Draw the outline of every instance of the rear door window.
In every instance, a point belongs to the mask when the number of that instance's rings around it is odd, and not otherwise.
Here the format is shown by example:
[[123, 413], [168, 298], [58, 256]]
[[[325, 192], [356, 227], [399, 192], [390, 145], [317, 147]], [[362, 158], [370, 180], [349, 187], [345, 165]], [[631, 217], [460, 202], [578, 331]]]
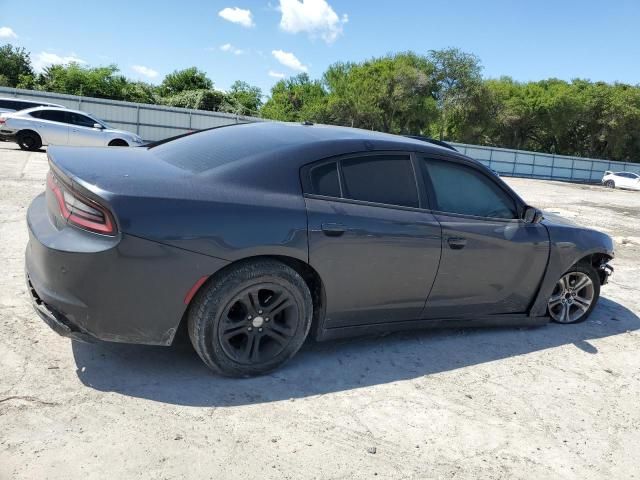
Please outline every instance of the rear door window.
[[419, 200], [416, 181], [410, 155], [376, 155], [345, 159], [341, 161], [341, 166], [344, 183], [343, 188], [343, 194], [344, 198], [398, 206], [419, 207]]
[[50, 121], [62, 123], [67, 123], [67, 112], [62, 111], [58, 110], [42, 110], [39, 118]]

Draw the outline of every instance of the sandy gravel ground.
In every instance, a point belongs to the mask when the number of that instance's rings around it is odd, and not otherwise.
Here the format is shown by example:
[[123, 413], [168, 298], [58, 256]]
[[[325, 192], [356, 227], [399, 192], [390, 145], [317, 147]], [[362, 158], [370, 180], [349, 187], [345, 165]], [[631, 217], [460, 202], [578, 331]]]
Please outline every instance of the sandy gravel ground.
[[235, 381], [210, 374], [185, 340], [169, 348], [109, 344], [83, 345], [57, 336], [30, 310], [23, 282], [23, 254], [27, 240], [25, 212], [31, 198], [44, 189], [45, 154], [18, 152], [13, 145], [0, 143], [0, 474], [0, 479], [195, 478], [199, 479], [252, 478], [545, 478], [606, 479], [639, 478], [640, 468], [640, 193], [525, 179], [507, 181], [531, 203], [609, 232], [617, 241], [616, 273], [598, 308], [587, 323], [573, 326], [550, 325], [534, 329], [462, 330], [432, 331], [306, 346], [284, 369], [263, 378]]

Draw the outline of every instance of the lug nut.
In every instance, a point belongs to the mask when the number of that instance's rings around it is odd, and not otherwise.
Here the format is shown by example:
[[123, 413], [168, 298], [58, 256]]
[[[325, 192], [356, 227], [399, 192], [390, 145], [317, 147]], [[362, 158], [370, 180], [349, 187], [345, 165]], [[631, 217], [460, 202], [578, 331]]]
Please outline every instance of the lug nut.
[[249, 314], [247, 318], [249, 319], [247, 320], [249, 320], [253, 319], [252, 318], [251, 314], [250, 316]]
[[270, 320], [269, 316], [268, 318], [267, 316], [265, 319], [265, 322], [269, 322]]
[[252, 327], [248, 327], [248, 331], [252, 331]]
[[262, 314], [263, 312], [264, 311], [260, 310], [259, 309], [258, 314]]
[[259, 328], [258, 331], [261, 332], [264, 330], [261, 328]]

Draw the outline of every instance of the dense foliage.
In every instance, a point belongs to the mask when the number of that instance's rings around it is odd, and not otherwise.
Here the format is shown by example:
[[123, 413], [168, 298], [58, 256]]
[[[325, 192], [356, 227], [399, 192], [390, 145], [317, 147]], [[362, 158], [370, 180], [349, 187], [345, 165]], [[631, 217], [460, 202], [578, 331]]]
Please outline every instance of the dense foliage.
[[406, 134], [420, 134], [452, 141], [561, 154], [629, 161], [640, 161], [640, 86], [617, 83], [611, 84], [577, 79], [570, 82], [554, 79], [531, 82], [518, 82], [508, 77], [496, 79], [482, 79], [479, 59], [454, 48], [429, 52], [424, 56], [409, 52], [386, 56], [357, 63], [337, 63], [329, 67], [320, 80], [312, 80], [306, 74], [279, 81], [272, 89], [272, 96], [261, 109], [263, 117], [293, 121], [308, 120]]
[[228, 93], [215, 89], [213, 82], [206, 74], [195, 67], [175, 71], [167, 75], [158, 86], [139, 81], [133, 81], [120, 74], [118, 66], [112, 65], [92, 68], [76, 63], [49, 66], [40, 73], [34, 73], [29, 54], [26, 50], [8, 44], [0, 47], [0, 86], [5, 86], [39, 90], [85, 96], [153, 104], [157, 104], [246, 115], [258, 115], [262, 102], [262, 93], [260, 89], [240, 81], [234, 83]]
[[34, 76], [29, 53], [23, 48], [6, 44], [0, 48], [0, 86], [10, 86], [14, 87], [20, 85], [27, 86]]
[[305, 73], [277, 82], [272, 88], [270, 98], [263, 104], [261, 89], [240, 81], [235, 82], [227, 92], [217, 90], [205, 73], [193, 67], [171, 73], [158, 85], [126, 79], [115, 65], [93, 68], [77, 64], [50, 66], [38, 74], [34, 73], [28, 51], [8, 44], [0, 48], [0, 85], [130, 101], [234, 113], [287, 121], [315, 121], [404, 134], [421, 134], [452, 141], [571, 155], [640, 162], [640, 86], [617, 83], [611, 84], [578, 79], [570, 81], [550, 79], [533, 82], [518, 82], [508, 77], [484, 80], [480, 60], [475, 56], [456, 49], [433, 50], [424, 55], [405, 52], [354, 63], [337, 63], [329, 67], [319, 79], [312, 79]]

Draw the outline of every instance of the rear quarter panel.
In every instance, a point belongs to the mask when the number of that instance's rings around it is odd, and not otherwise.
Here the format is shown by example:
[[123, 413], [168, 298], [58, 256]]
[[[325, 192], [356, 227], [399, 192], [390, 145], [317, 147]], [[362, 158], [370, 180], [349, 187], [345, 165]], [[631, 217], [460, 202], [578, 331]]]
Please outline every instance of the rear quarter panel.
[[232, 199], [209, 201], [186, 200], [113, 198], [112, 206], [124, 232], [173, 246], [231, 261], [259, 255], [286, 255], [308, 262], [307, 220], [301, 196], [248, 192], [242, 201]]

